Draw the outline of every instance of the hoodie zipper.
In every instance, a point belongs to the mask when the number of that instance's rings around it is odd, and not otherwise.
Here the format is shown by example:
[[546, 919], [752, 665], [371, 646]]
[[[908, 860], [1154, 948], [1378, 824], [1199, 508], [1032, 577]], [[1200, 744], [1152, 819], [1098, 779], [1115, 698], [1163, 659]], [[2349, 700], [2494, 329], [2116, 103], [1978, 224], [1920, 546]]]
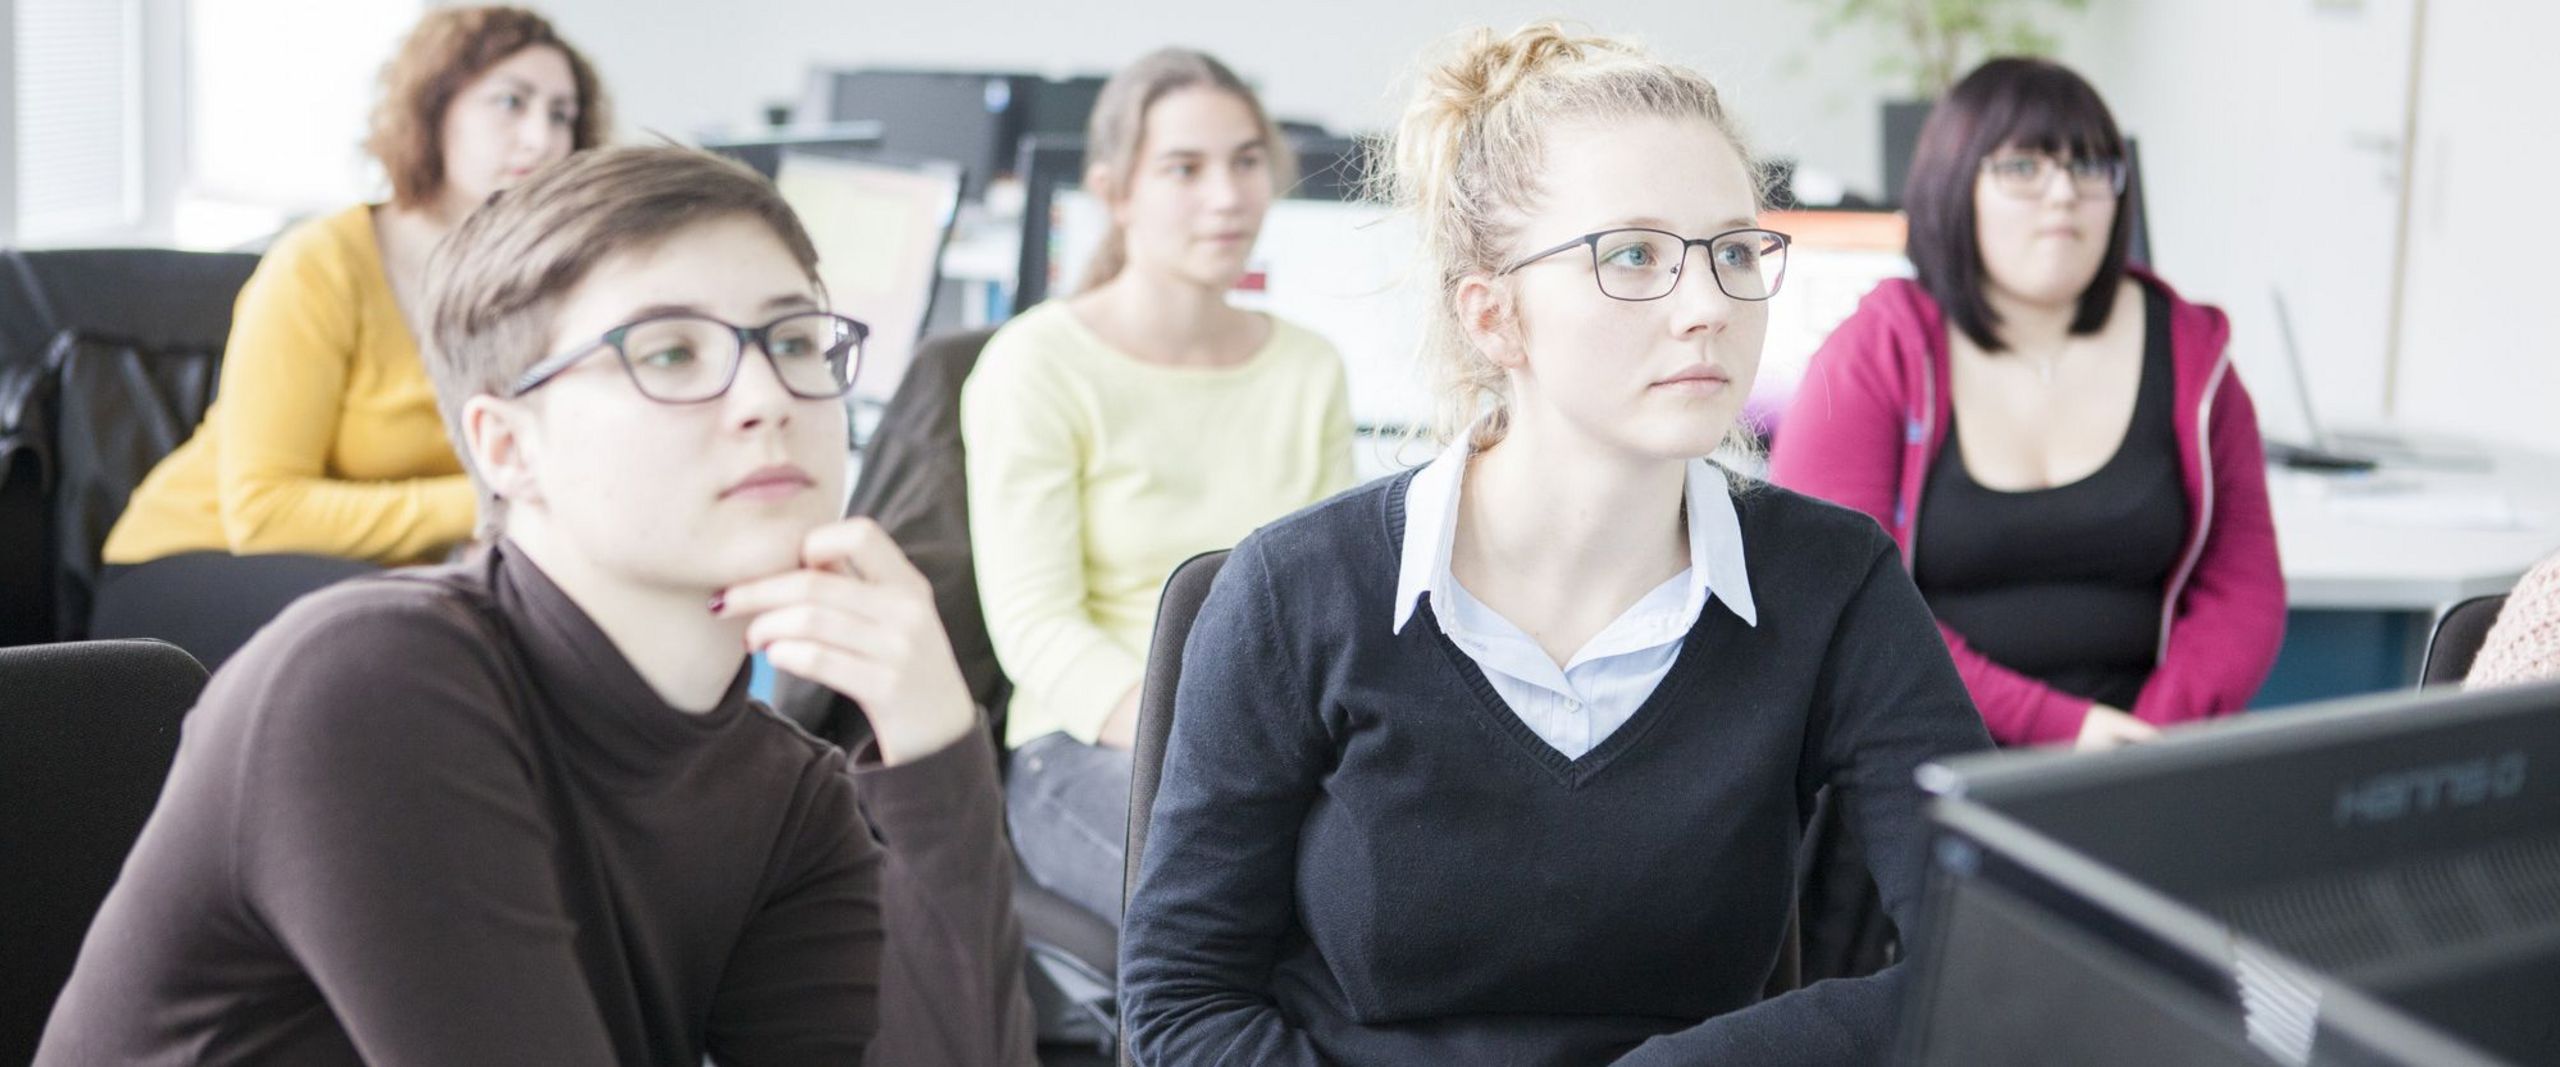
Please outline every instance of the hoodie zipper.
[[2197, 446], [2201, 486], [2201, 504], [2189, 548], [2166, 592], [2163, 605], [2155, 664], [2166, 660], [2178, 601], [2199, 560], [2212, 528], [2216, 483], [2213, 465], [2210, 413], [2231, 365], [2231, 358], [2227, 348], [2217, 361], [2197, 410]]
[[[1906, 419], [1905, 438], [1905, 470], [1913, 469], [1914, 454], [1924, 448], [1934, 429], [1935, 359], [1924, 351], [1921, 378], [1922, 391], [1917, 412]], [[1907, 573], [1916, 574], [1916, 504], [1906, 474], [1897, 486], [1895, 521]]]

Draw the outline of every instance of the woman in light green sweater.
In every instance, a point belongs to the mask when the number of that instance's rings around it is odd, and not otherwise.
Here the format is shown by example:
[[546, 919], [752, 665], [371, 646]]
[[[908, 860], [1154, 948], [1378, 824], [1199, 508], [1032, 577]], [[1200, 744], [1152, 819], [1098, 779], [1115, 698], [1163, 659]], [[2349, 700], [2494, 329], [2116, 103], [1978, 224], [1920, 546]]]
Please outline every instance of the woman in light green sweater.
[[1113, 77], [1098, 98], [1089, 136], [1087, 185], [1110, 207], [1113, 227], [1077, 295], [1030, 308], [994, 335], [962, 393], [972, 545], [985, 614], [998, 660], [1014, 684], [1006, 741], [1015, 751], [1008, 801], [1017, 848], [1035, 880], [1116, 922], [1137, 692], [1160, 588], [1172, 569], [1192, 554], [1231, 546], [1252, 529], [1349, 486], [1352, 426], [1341, 359], [1329, 343], [1300, 327], [1228, 305], [1288, 162], [1287, 149], [1250, 90], [1226, 67], [1203, 53], [1169, 49], [1146, 56]]

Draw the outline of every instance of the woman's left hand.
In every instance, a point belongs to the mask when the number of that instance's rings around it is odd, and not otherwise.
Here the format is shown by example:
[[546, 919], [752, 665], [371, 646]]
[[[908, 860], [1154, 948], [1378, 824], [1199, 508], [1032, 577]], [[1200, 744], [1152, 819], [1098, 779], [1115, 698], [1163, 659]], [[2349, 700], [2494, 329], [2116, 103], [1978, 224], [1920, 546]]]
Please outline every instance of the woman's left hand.
[[2151, 740], [2159, 736], [2158, 728], [2123, 711], [2106, 705], [2093, 703], [2089, 708], [2082, 727], [2075, 740], [2075, 747], [2081, 750], [2103, 750]]
[[940, 620], [929, 583], [874, 520], [858, 517], [819, 527], [804, 540], [801, 569], [731, 587], [719, 597], [719, 616], [749, 619], [747, 647], [765, 654], [772, 667], [818, 683], [855, 701], [870, 721], [884, 764], [904, 763], [939, 751], [973, 730], [978, 716]]

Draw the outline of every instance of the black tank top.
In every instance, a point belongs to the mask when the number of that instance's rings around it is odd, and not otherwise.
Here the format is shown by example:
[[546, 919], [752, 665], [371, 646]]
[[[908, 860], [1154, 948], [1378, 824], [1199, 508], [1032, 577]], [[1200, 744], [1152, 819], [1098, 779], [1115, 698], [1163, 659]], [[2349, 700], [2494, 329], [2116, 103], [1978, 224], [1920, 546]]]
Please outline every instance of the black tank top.
[[2137, 401], [2124, 437], [2104, 466], [2080, 481], [2041, 490], [2006, 492], [1980, 486], [1965, 468], [1951, 415], [1947, 437], [1928, 473], [1916, 532], [1914, 579], [1936, 615], [1986, 657], [2064, 692], [2129, 710], [2155, 665], [2165, 588], [2188, 537], [2189, 511], [2179, 469], [2167, 300], [2145, 286], [2145, 341]]

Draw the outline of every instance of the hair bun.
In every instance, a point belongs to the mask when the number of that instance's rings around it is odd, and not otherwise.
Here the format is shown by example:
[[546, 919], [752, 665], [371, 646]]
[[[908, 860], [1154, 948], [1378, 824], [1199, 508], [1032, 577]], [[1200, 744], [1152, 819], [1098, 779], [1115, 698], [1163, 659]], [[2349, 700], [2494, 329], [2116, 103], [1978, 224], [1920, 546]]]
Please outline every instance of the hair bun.
[[1426, 195], [1412, 183], [1440, 183], [1452, 177], [1463, 147], [1479, 141], [1496, 114], [1534, 94], [1546, 93], [1600, 68], [1643, 57], [1644, 53], [1629, 41], [1576, 30], [1563, 22], [1547, 21], [1525, 25], [1505, 35], [1484, 27], [1462, 35], [1445, 58], [1425, 66], [1394, 140], [1394, 169], [1401, 179], [1384, 185], [1386, 191], [1407, 203]]
[[1501, 37], [1488, 28], [1469, 32], [1458, 44], [1454, 54], [1427, 73], [1425, 94], [1432, 103], [1461, 117], [1473, 117], [1519, 92], [1522, 86], [1543, 70], [1576, 64], [1600, 53], [1626, 53], [1626, 46], [1610, 38], [1570, 32], [1561, 22], [1532, 23]]

